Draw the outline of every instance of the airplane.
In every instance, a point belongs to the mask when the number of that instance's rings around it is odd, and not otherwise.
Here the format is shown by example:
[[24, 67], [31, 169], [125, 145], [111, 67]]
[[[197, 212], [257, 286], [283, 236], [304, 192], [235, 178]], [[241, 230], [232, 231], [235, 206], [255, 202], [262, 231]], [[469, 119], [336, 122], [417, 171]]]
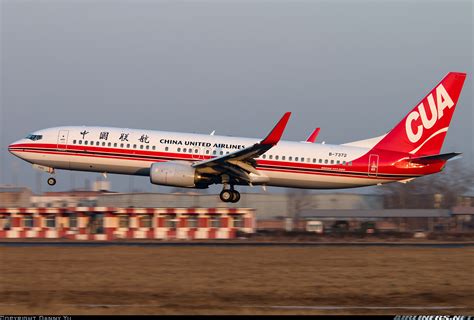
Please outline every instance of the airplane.
[[204, 134], [196, 134], [121, 128], [82, 126], [67, 126], [43, 129], [32, 133], [10, 145], [8, 149], [12, 154], [32, 164], [34, 168], [47, 172], [51, 175], [47, 182], [51, 185], [55, 185], [54, 173], [59, 169], [144, 176], [148, 176], [152, 184], [191, 188], [206, 188], [213, 184], [223, 184], [220, 199], [224, 202], [238, 202], [241, 196], [234, 186], [245, 185], [255, 185], [315, 189], [349, 188], [383, 184], [397, 181], [405, 183], [419, 177], [440, 172], [448, 160], [461, 154], [455, 152], [440, 154], [445, 137], [466, 77], [466, 73], [450, 72], [388, 133], [374, 138], [346, 143], [339, 145], [280, 141], [291, 114], [287, 112], [264, 139], [241, 138]]

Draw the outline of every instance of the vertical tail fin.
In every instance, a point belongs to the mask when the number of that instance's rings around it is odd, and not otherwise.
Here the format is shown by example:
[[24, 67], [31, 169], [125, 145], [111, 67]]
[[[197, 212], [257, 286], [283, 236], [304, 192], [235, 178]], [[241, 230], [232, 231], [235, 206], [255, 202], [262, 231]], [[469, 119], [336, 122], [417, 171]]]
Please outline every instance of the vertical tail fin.
[[440, 153], [442, 146], [451, 120], [466, 77], [465, 73], [450, 72], [445, 77], [420, 103], [416, 105], [410, 113], [399, 123], [380, 141], [373, 147], [375, 148], [410, 153], [416, 155], [431, 155]]

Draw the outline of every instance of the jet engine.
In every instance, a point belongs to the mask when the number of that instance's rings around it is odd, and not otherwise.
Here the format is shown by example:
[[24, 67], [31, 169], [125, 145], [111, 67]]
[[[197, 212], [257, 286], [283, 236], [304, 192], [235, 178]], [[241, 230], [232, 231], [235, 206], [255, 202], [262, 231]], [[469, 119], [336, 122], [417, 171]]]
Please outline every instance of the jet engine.
[[192, 167], [190, 163], [173, 161], [165, 162], [153, 163], [150, 169], [150, 180], [152, 184], [164, 185], [167, 186], [196, 188], [202, 188], [204, 180], [198, 173], [197, 175], [195, 168]]

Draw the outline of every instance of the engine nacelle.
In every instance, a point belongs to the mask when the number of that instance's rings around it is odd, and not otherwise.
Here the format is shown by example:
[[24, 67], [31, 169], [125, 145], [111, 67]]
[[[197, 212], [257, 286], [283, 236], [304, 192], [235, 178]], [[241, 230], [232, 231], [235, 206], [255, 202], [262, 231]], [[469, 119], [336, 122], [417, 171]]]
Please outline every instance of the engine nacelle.
[[153, 163], [150, 169], [150, 180], [152, 184], [156, 184], [160, 185], [180, 187], [196, 187], [200, 179], [199, 175], [197, 174], [195, 169], [188, 163], [184, 163], [173, 161], [168, 161], [170, 162]]

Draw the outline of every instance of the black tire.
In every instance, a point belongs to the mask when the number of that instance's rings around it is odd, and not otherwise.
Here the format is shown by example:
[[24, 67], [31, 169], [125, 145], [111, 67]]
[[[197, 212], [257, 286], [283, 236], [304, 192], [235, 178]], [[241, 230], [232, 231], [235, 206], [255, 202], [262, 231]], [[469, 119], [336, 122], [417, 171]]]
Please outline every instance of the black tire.
[[53, 186], [56, 184], [56, 179], [52, 177], [49, 177], [47, 181], [48, 185]]
[[234, 190], [232, 194], [233, 194], [232, 197], [232, 201], [230, 202], [234, 203], [237, 203], [240, 199], [240, 194], [239, 192]]
[[231, 202], [233, 198], [233, 192], [229, 190], [224, 190], [220, 193], [220, 197], [221, 201], [226, 202]]

